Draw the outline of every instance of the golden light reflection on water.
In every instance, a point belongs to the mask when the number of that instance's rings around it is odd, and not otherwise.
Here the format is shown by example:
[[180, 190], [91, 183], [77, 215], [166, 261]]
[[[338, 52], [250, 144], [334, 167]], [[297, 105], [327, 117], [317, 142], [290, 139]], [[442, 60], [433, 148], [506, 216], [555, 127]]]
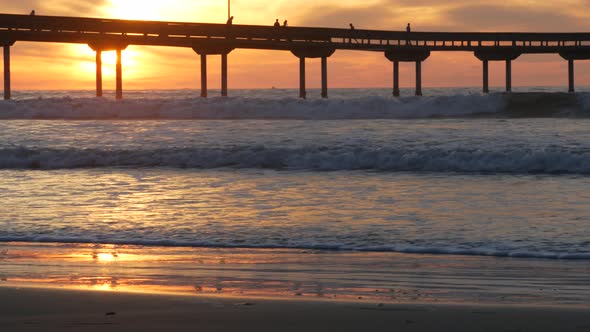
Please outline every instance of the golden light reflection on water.
[[554, 286], [541, 290], [537, 284], [531, 285], [527, 280], [533, 275], [539, 280], [553, 280], [557, 286], [562, 277], [570, 281], [587, 277], [587, 267], [577, 263], [553, 261], [545, 262], [473, 257], [438, 256], [384, 253], [329, 252], [302, 250], [228, 249], [179, 248], [81, 244], [43, 244], [9, 243], [0, 245], [0, 286], [65, 288], [106, 292], [133, 292], [193, 295], [198, 296], [288, 298], [404, 303], [434, 303], [438, 302], [477, 303], [554, 303], [567, 301], [571, 304], [582, 305], [590, 290], [579, 286], [570, 287], [564, 282], [553, 291]]
[[[292, 250], [225, 250], [213, 249], [148, 247], [86, 244], [29, 244], [11, 243], [3, 252], [7, 264], [0, 274], [7, 273], [2, 284], [12, 286], [40, 286], [78, 289], [82, 290], [186, 294], [212, 296], [288, 297], [334, 299], [369, 299], [392, 300], [391, 291], [376, 285], [348, 287], [337, 286], [314, 280], [313, 272], [301, 267], [301, 258], [312, 253]], [[324, 259], [311, 254], [309, 262], [323, 263]]]

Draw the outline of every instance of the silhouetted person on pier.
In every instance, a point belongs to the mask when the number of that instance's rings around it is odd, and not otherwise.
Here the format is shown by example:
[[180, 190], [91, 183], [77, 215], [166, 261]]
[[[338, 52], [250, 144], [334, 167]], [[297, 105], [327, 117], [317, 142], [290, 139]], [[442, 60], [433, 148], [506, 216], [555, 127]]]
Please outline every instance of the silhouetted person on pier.
[[406, 31], [408, 35], [407, 36], [406, 43], [407, 45], [411, 45], [409, 33], [411, 33], [411, 27], [409, 22], [406, 27]]
[[231, 30], [233, 23], [234, 16], [230, 16], [227, 21], [226, 24], [227, 29], [226, 34], [226, 39], [234, 39], [232, 35], [232, 31]]
[[32, 10], [30, 13], [31, 16], [35, 16], [36, 12], [35, 14], [35, 10]]
[[288, 31], [286, 29], [288, 27], [288, 23], [285, 19], [282, 26], [284, 30], [285, 29], [284, 33], [285, 37], [289, 42], [292, 41], [292, 40], [288, 34]]
[[273, 39], [276, 41], [280, 41], [280, 37], [281, 33], [279, 30], [281, 26], [281, 25], [278, 18], [277, 18], [274, 23], [274, 26], [276, 30], [277, 28], [276, 36], [277, 34], [277, 38]]
[[[351, 34], [354, 33], [355, 29], [354, 25], [351, 23], [348, 25], [350, 26]], [[349, 43], [352, 43], [352, 38], [349, 38]], [[357, 39], [355, 37], [354, 41], [358, 43]]]

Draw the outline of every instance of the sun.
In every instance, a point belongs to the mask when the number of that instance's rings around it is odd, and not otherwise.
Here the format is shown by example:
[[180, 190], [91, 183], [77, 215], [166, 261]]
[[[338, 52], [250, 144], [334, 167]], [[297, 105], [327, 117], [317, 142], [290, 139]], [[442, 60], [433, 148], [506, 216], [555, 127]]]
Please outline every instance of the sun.
[[144, 20], [162, 20], [162, 15], [170, 6], [170, 1], [150, 0], [109, 0], [106, 10], [110, 17], [123, 19]]
[[[214, 16], [216, 21], [223, 18], [225, 0], [159, 0], [108, 0], [106, 5], [103, 8], [104, 13], [110, 18], [122, 19], [139, 20], [174, 21], [185, 21], [189, 22], [206, 21], [208, 17]], [[217, 19], [218, 13], [220, 17]]]

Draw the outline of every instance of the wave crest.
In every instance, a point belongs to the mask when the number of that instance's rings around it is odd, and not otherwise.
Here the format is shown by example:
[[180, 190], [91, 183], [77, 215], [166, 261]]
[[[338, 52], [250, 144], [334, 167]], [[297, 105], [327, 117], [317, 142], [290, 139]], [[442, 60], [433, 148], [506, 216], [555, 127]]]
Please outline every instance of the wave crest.
[[218, 168], [248, 168], [333, 171], [344, 170], [409, 171], [446, 172], [538, 173], [590, 174], [590, 151], [557, 148], [536, 150], [525, 148], [517, 148], [491, 151], [475, 148], [471, 149], [465, 148], [452, 149], [438, 148], [422, 149], [339, 146], [269, 147], [261, 145], [258, 146], [238, 146], [213, 148], [187, 147], [158, 149], [123, 150], [28, 148], [19, 147], [0, 149], [0, 169], [61, 169], [107, 167], [159, 167], [211, 169]]

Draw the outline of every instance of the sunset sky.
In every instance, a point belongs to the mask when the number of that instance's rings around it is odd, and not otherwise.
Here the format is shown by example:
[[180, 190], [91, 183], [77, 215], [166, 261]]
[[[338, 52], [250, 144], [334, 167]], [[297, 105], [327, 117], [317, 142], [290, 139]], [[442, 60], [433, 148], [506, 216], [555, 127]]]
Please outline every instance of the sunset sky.
[[[359, 29], [402, 30], [409, 21], [415, 31], [467, 31], [586, 32], [590, 30], [590, 0], [567, 0], [551, 1], [529, 0], [495, 1], [469, 0], [444, 1], [434, 0], [368, 0], [360, 1], [338, 0], [233, 0], [231, 10], [235, 17], [234, 24], [272, 24], [276, 18], [288, 20], [290, 26], [348, 27], [351, 22]], [[34, 8], [38, 15], [55, 15], [196, 22], [224, 23], [227, 17], [227, 0], [0, 0], [0, 7], [3, 13], [27, 14]], [[26, 43], [19, 42], [12, 49], [12, 71], [13, 89], [94, 89], [94, 53], [84, 45]], [[200, 88], [199, 57], [190, 49], [130, 46], [124, 53], [124, 89], [155, 89]], [[229, 56], [229, 88], [292, 88], [298, 86], [298, 59], [288, 52], [271, 51], [235, 50]], [[350, 51], [337, 51], [329, 60], [329, 84], [330, 88], [365, 87], [391, 87], [392, 65], [381, 53]], [[425, 87], [481, 86], [481, 63], [469, 52], [435, 52], [423, 65], [423, 83]], [[567, 89], [567, 63], [557, 55], [523, 55], [513, 63], [513, 86], [563, 86]], [[209, 56], [209, 88], [218, 88], [220, 84], [220, 56]], [[114, 52], [105, 53], [104, 83], [106, 90], [114, 87]], [[576, 86], [590, 84], [590, 62], [578, 61], [576, 65]], [[495, 62], [490, 65], [490, 84], [495, 87], [504, 85], [504, 63]], [[320, 85], [320, 60], [308, 60], [308, 86], [314, 88]], [[412, 64], [401, 64], [400, 80], [402, 87], [412, 87], [414, 83], [414, 69]]]

